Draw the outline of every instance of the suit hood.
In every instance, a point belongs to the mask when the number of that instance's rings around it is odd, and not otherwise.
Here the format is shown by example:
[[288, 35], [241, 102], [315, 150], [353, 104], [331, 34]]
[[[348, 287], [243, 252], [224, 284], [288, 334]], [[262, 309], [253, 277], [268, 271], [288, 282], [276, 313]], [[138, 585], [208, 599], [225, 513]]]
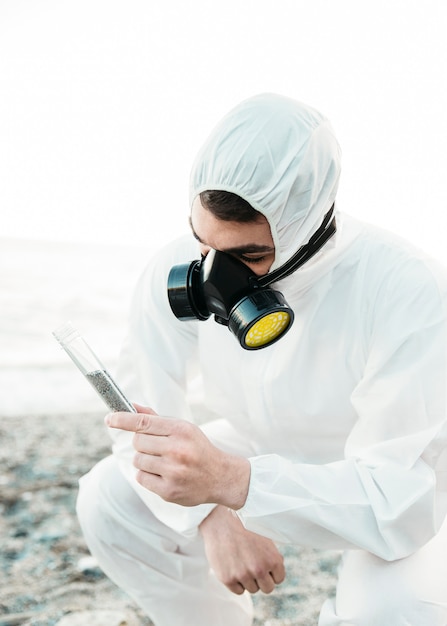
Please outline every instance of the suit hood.
[[321, 224], [324, 216], [334, 203], [339, 181], [341, 152], [330, 123], [323, 115], [311, 107], [289, 98], [274, 94], [260, 94], [244, 101], [229, 112], [216, 126], [200, 150], [193, 165], [190, 181], [190, 202], [191, 206], [198, 193], [208, 190], [225, 190], [236, 194], [245, 199], [255, 209], [265, 216], [269, 223], [276, 251], [274, 263], [270, 269], [274, 270], [285, 262], [308, 240]]

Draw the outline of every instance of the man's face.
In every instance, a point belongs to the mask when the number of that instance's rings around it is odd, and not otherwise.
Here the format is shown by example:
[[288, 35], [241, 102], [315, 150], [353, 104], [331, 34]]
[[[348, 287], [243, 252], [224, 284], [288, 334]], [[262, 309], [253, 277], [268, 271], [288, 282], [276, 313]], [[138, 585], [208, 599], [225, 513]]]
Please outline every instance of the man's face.
[[244, 223], [233, 221], [227, 221], [217, 218], [208, 210], [203, 207], [198, 195], [192, 206], [190, 222], [194, 237], [199, 241], [201, 254], [205, 255], [212, 249], [229, 254], [246, 264], [256, 275], [261, 276], [267, 273], [274, 261], [275, 251], [273, 240], [267, 219], [260, 214], [258, 221]]

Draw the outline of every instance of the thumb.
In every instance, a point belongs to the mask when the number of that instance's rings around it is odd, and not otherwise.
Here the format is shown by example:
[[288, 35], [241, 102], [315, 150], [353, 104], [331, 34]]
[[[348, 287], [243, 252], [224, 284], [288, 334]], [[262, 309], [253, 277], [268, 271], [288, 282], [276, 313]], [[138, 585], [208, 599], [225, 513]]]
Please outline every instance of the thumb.
[[133, 403], [133, 405], [137, 411], [137, 413], [142, 413], [154, 415], [158, 415], [152, 408], [143, 406], [136, 403]]

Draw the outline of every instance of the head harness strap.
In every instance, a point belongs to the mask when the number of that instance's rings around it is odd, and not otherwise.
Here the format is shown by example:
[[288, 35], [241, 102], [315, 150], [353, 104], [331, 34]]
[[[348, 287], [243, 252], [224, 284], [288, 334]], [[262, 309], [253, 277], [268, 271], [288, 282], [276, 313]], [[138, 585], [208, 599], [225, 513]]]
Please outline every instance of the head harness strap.
[[258, 285], [262, 287], [266, 286], [291, 274], [305, 263], [317, 253], [336, 231], [336, 222], [334, 214], [334, 203], [325, 216], [322, 223], [316, 232], [312, 236], [308, 242], [299, 248], [297, 252], [287, 261], [281, 266], [272, 272], [265, 275], [256, 280]]

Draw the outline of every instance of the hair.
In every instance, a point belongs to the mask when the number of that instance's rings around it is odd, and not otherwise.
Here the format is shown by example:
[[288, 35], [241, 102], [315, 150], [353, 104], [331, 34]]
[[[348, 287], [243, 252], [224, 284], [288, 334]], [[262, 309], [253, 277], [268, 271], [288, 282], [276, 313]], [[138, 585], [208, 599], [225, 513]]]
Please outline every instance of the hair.
[[236, 194], [227, 191], [213, 190], [207, 190], [199, 194], [202, 206], [207, 209], [216, 217], [224, 221], [233, 221], [245, 223], [254, 222], [258, 221], [262, 214], [253, 208], [247, 201]]

